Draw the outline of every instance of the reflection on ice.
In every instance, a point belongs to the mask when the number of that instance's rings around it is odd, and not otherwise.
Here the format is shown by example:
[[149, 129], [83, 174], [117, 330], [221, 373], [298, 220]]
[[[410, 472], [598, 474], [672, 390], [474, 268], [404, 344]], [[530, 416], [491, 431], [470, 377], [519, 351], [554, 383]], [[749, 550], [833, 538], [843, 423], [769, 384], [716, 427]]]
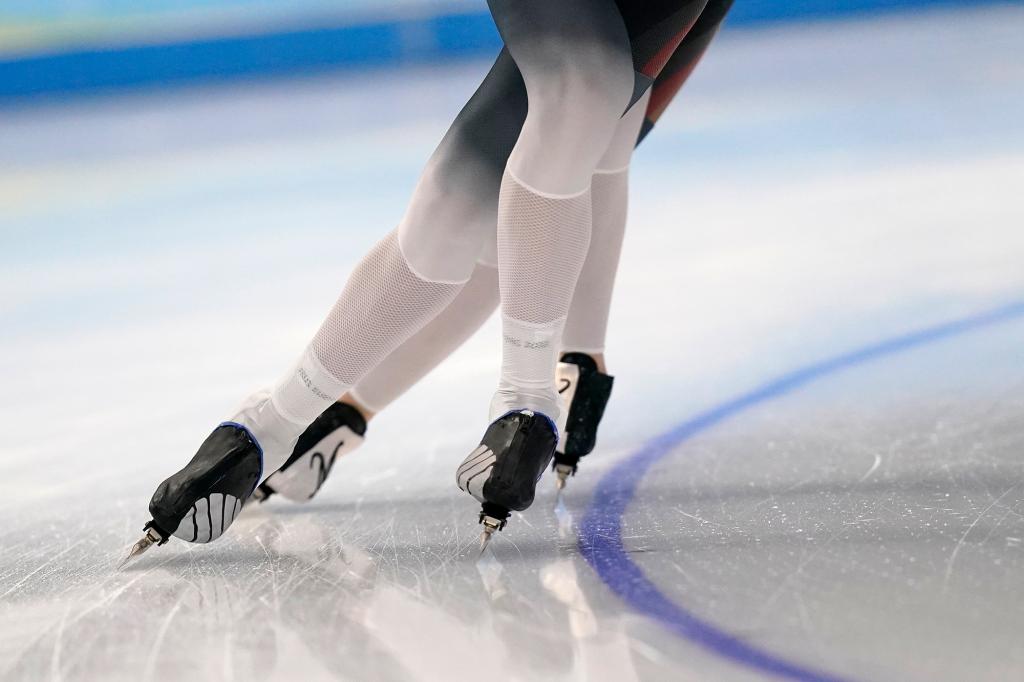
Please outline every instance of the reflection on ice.
[[559, 488], [557, 492], [556, 503], [554, 509], [554, 513], [558, 523], [558, 530], [560, 539], [565, 540], [576, 537], [573, 522], [573, 517], [565, 503], [565, 494], [563, 488]]
[[488, 546], [483, 547], [477, 562], [477, 570], [479, 571], [485, 590], [492, 601], [496, 601], [505, 595], [507, 591], [502, 577], [503, 571], [501, 564], [495, 557], [492, 551]]
[[[416, 501], [432, 523], [350, 525], [355, 516], [351, 507], [311, 506], [303, 508], [271, 503], [246, 509], [226, 537], [211, 545], [195, 546], [175, 541], [146, 555], [120, 572], [112, 572], [107, 561], [77, 571], [78, 585], [54, 583], [39, 595], [18, 594], [17, 609], [38, 616], [32, 635], [17, 645], [7, 636], [8, 673], [15, 679], [36, 679], [57, 672], [63, 679], [164, 680], [228, 678], [421, 680], [471, 678], [489, 666], [499, 665], [509, 679], [584, 679], [588, 661], [614, 639], [629, 658], [630, 645], [608, 610], [616, 607], [592, 577], [589, 588], [581, 585], [577, 571], [585, 568], [547, 501], [519, 527], [534, 529], [513, 541], [502, 536], [479, 557], [473, 540], [454, 543], [445, 539], [456, 520], [465, 520], [461, 504], [446, 518], [443, 503]], [[588, 588], [603, 598], [604, 627], [585, 594]], [[119, 545], [120, 523], [107, 534], [111, 552]], [[47, 615], [44, 606], [59, 601], [65, 608]], [[0, 619], [11, 616], [7, 604], [0, 607]], [[563, 519], [571, 516], [562, 500]]]

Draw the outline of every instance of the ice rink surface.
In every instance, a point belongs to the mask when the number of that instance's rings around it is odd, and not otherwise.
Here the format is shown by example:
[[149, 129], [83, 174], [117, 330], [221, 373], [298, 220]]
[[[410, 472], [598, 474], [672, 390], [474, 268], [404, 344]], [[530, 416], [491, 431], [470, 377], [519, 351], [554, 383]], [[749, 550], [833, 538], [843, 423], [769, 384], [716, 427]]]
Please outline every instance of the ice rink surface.
[[598, 450], [586, 460], [557, 508], [552, 479], [477, 562], [477, 504], [454, 487], [454, 469], [480, 436], [497, 373], [498, 328], [493, 321], [433, 375], [371, 423], [366, 446], [338, 465], [320, 497], [304, 507], [277, 500], [246, 512], [225, 539], [204, 547], [172, 541], [121, 573], [112, 568], [139, 534], [154, 485], [185, 462], [208, 432], [248, 391], [275, 380], [306, 343], [358, 257], [397, 222], [423, 160], [488, 65], [484, 63], [133, 96], [0, 111], [0, 662], [3, 680], [754, 680], [1007, 680], [1024, 678], [1024, 286], [1024, 10], [1020, 6], [730, 32], [722, 37], [635, 160], [630, 221], [607, 353], [617, 381]]

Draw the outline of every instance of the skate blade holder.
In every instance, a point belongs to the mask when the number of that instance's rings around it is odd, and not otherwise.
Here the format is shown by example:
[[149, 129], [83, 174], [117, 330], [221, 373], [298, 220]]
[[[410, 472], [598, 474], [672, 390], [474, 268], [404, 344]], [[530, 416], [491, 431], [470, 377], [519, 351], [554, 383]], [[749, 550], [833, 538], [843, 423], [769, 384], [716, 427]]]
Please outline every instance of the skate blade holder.
[[560, 491], [564, 489], [567, 483], [568, 478], [575, 476], [578, 466], [578, 459], [574, 462], [570, 463], [556, 459], [552, 466], [552, 468], [556, 475], [555, 486]]
[[484, 532], [490, 534], [501, 530], [506, 526], [510, 514], [509, 510], [494, 504], [484, 502], [479, 515], [479, 523], [484, 526]]
[[560, 490], [565, 487], [568, 478], [575, 475], [576, 467], [566, 464], [555, 464], [553, 467], [557, 477], [555, 483], [557, 488]]
[[507, 519], [497, 519], [481, 512], [480, 514], [479, 523], [484, 526], [484, 532], [490, 534], [503, 529], [507, 523]]
[[166, 533], [156, 526], [155, 521], [149, 521], [144, 527], [145, 535], [150, 541], [158, 546], [162, 546], [168, 542], [170, 535]]

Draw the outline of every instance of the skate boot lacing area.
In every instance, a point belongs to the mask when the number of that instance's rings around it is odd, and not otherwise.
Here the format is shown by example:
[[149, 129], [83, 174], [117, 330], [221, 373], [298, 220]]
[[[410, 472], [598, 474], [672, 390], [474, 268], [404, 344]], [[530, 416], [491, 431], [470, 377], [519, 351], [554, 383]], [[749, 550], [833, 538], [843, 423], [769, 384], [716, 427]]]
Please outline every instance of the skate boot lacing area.
[[231, 422], [225, 422], [217, 427], [206, 439], [187, 465], [159, 485], [149, 504], [153, 525], [165, 539], [168, 533], [188, 542], [205, 543], [219, 538], [237, 517], [246, 501], [255, 489], [262, 473], [263, 454], [258, 442], [244, 426]]

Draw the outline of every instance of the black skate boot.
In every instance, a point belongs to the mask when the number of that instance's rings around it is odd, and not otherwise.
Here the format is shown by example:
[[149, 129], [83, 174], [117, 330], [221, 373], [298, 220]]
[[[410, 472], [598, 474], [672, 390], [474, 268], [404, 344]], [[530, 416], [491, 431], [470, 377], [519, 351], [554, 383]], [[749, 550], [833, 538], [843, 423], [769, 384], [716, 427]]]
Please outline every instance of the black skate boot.
[[258, 487], [252, 496], [261, 503], [276, 493], [294, 502], [304, 502], [313, 498], [323, 484], [338, 458], [358, 448], [363, 442], [367, 426], [365, 419], [356, 408], [344, 403], [334, 403], [310, 425], [299, 438], [292, 454], [283, 466]]
[[188, 542], [206, 543], [216, 539], [231, 525], [254, 490], [261, 476], [263, 456], [261, 448], [246, 428], [233, 422], [225, 422], [216, 428], [206, 439], [190, 462], [182, 469], [159, 485], [148, 506], [153, 519], [146, 524], [144, 537], [135, 544], [121, 566], [153, 545], [165, 544], [172, 535]]
[[564, 401], [563, 418], [559, 420], [560, 439], [554, 458], [553, 468], [557, 475], [556, 486], [560, 489], [564, 488], [568, 478], [574, 475], [577, 470], [580, 458], [590, 453], [595, 448], [598, 426], [604, 413], [612, 389], [614, 378], [599, 371], [593, 358], [586, 353], [565, 353], [556, 367], [556, 385]]
[[465, 459], [456, 472], [457, 485], [482, 503], [479, 520], [484, 526], [484, 544], [493, 532], [504, 527], [512, 510], [519, 511], [527, 509], [533, 502], [537, 483], [553, 456], [557, 440], [557, 428], [548, 416], [528, 410], [508, 412], [493, 422], [486, 431], [479, 446]]

